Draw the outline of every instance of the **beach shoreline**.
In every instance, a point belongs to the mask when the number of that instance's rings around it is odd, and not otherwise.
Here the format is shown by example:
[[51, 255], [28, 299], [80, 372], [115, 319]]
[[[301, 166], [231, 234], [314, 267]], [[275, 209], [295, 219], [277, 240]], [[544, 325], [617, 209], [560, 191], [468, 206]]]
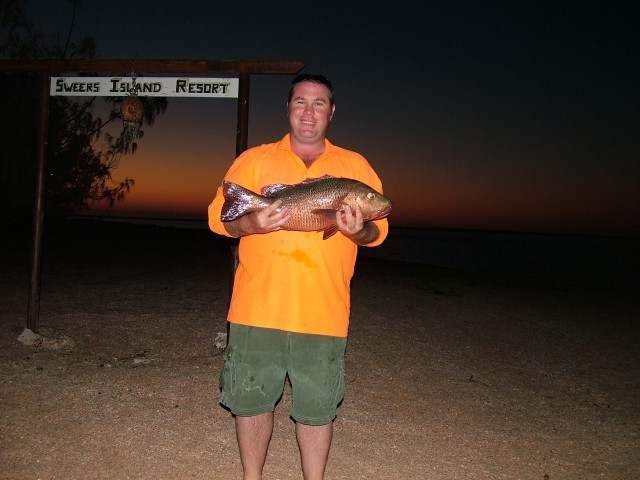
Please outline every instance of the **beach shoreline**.
[[[531, 479], [639, 478], [640, 407], [639, 300], [632, 293], [521, 279], [458, 269], [362, 257], [358, 261], [352, 285], [352, 315], [347, 353], [347, 393], [338, 415], [326, 479], [429, 479], [508, 478]], [[104, 224], [98, 222], [77, 227], [67, 224], [46, 226], [40, 316], [41, 333], [52, 342], [26, 346], [16, 340], [25, 327], [29, 280], [29, 231], [16, 231], [3, 239], [0, 320], [0, 360], [2, 411], [0, 419], [0, 479], [48, 478], [85, 479], [97, 478], [241, 478], [231, 415], [216, 404], [221, 352], [213, 346], [217, 333], [225, 331], [229, 281], [229, 242], [205, 231], [148, 226]], [[289, 410], [290, 398], [288, 387], [276, 411], [276, 424], [264, 478], [301, 478]]]

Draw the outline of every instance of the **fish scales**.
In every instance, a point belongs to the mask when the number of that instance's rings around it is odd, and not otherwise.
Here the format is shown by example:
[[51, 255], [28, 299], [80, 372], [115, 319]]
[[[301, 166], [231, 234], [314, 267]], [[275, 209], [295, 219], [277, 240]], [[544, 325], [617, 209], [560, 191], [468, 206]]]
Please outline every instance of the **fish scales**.
[[276, 200], [282, 200], [282, 206], [287, 208], [291, 219], [282, 227], [288, 230], [307, 231], [324, 231], [323, 239], [329, 238], [337, 231], [336, 212], [343, 212], [347, 204], [354, 210], [357, 203], [360, 207], [365, 221], [381, 218], [389, 214], [393, 206], [390, 200], [364, 183], [352, 179], [327, 176], [307, 180], [295, 185], [274, 184], [264, 187], [260, 195], [232, 182], [223, 181], [223, 193], [225, 200], [221, 215], [221, 221], [232, 221], [248, 213], [265, 208]]
[[273, 194], [271, 198], [283, 200], [283, 205], [289, 208], [291, 218], [285, 227], [292, 230], [309, 231], [322, 230], [326, 227], [328, 211], [330, 211], [331, 220], [335, 219], [335, 211], [344, 210], [343, 199], [346, 193], [339, 183], [328, 180], [324, 182], [319, 182], [307, 184], [298, 184], [302, 187], [293, 186]]

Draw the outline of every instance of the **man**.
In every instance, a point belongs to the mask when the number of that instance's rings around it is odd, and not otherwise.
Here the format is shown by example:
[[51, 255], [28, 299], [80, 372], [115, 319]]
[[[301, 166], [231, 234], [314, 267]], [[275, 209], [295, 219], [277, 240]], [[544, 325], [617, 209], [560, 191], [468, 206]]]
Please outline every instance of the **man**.
[[[208, 210], [210, 230], [222, 235], [240, 237], [239, 260], [228, 317], [230, 324], [229, 340], [220, 381], [222, 403], [235, 415], [236, 431], [245, 480], [261, 479], [273, 425], [273, 410], [283, 391], [285, 378], [289, 377], [292, 389], [292, 411], [304, 478], [310, 480], [323, 479], [332, 437], [332, 423], [344, 394], [344, 357], [350, 309], [350, 281], [353, 274], [358, 246], [373, 246], [381, 244], [389, 231], [386, 219], [364, 222], [359, 207], [335, 214], [339, 233], [323, 241], [321, 232], [286, 231], [282, 227], [291, 216], [279, 200], [260, 211], [250, 213], [228, 222], [222, 222], [220, 216], [224, 199], [220, 187]], [[293, 80], [287, 105], [290, 131], [281, 141], [249, 149], [239, 156], [227, 172], [225, 179], [258, 193], [268, 184], [296, 184], [306, 179], [329, 175], [356, 179], [382, 192], [381, 181], [363, 156], [333, 145], [326, 139], [326, 133], [335, 112], [333, 88], [329, 80], [320, 75], [301, 75]]]

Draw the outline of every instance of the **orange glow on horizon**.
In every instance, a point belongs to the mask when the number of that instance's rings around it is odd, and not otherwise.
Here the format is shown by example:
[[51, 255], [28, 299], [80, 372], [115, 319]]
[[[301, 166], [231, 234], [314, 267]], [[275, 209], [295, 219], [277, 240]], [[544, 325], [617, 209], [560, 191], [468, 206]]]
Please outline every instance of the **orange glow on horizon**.
[[[387, 175], [385, 182], [385, 193], [394, 203], [394, 209], [389, 218], [390, 224], [397, 227], [458, 228], [470, 229], [578, 233], [608, 233], [637, 234], [640, 230], [638, 221], [633, 225], [634, 214], [632, 206], [614, 211], [598, 200], [579, 196], [579, 192], [560, 191], [541, 199], [536, 193], [535, 186], [513, 183], [507, 187], [498, 188], [490, 183], [479, 183], [470, 178], [435, 178], [429, 183], [424, 184], [419, 179], [411, 181]], [[207, 208], [228, 166], [220, 160], [210, 162], [210, 168], [191, 169], [184, 166], [176, 170], [165, 166], [156, 156], [153, 169], [146, 170], [141, 161], [125, 175], [136, 179], [136, 183], [124, 202], [108, 210], [101, 208], [95, 209], [111, 215], [175, 218], [206, 218]]]
[[[526, 162], [513, 152], [498, 152], [492, 157], [490, 151], [468, 153], [461, 148], [449, 152], [435, 150], [426, 158], [412, 153], [380, 150], [365, 152], [383, 181], [385, 193], [395, 204], [389, 219], [391, 226], [578, 233], [640, 234], [640, 217], [635, 211], [633, 179], [614, 186], [604, 183], [599, 173], [581, 173], [582, 177], [561, 176], [540, 168], [536, 162]], [[235, 157], [235, 131], [230, 126], [195, 122], [193, 128], [179, 129], [171, 118], [160, 117], [139, 142], [139, 148], [135, 155], [124, 157], [113, 174], [116, 181], [126, 177], [135, 179], [135, 184], [123, 202], [110, 209], [98, 204], [91, 210], [99, 214], [172, 218], [206, 218], [207, 209], [221, 180]]]

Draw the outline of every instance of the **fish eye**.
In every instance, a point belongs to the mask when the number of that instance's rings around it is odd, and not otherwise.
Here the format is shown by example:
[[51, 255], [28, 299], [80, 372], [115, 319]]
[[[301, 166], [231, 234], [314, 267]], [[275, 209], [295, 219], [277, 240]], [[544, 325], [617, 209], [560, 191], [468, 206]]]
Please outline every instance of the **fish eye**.
[[375, 198], [375, 194], [373, 192], [369, 192], [368, 194], [367, 192], [367, 198], [371, 200]]

